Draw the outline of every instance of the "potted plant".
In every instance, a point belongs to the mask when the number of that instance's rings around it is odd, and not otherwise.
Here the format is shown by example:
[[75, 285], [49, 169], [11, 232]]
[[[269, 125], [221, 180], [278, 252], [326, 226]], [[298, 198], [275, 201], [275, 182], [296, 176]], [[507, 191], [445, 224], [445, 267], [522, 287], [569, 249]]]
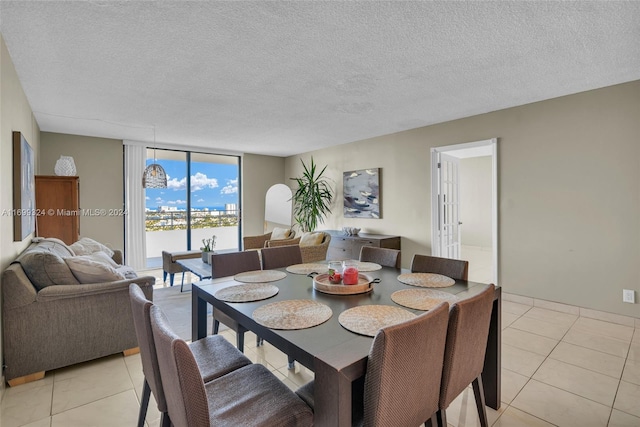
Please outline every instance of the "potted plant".
[[331, 213], [330, 206], [333, 200], [333, 194], [327, 178], [323, 175], [327, 166], [319, 170], [312, 157], [308, 167], [301, 158], [303, 168], [303, 172], [302, 176], [290, 179], [296, 181], [297, 188], [292, 198], [294, 206], [294, 217], [295, 221], [300, 227], [302, 232], [306, 232], [315, 230], [319, 222], [322, 223], [327, 214]]
[[217, 236], [213, 235], [211, 238], [207, 239], [202, 239], [203, 247], [200, 248], [202, 252], [202, 258], [203, 262], [208, 263], [210, 262], [209, 253], [213, 252], [214, 247], [215, 249]]

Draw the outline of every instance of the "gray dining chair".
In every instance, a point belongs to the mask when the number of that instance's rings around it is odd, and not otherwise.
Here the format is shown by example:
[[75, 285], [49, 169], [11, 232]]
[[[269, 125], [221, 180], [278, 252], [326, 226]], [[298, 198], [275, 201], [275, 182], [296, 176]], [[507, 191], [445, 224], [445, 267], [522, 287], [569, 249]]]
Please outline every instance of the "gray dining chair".
[[313, 414], [310, 408], [291, 390], [262, 364], [250, 364], [211, 381], [205, 383], [198, 368], [197, 362], [190, 347], [171, 330], [166, 317], [159, 308], [154, 306], [151, 310], [151, 323], [160, 372], [163, 382], [168, 412], [173, 426], [178, 427], [241, 426], [267, 426], [298, 427], [313, 425]]
[[298, 245], [287, 245], [285, 246], [269, 247], [261, 249], [262, 263], [262, 267], [266, 270], [287, 267], [291, 265], [300, 264], [302, 263], [302, 256], [300, 248]]
[[469, 261], [415, 254], [412, 260], [411, 267], [411, 272], [432, 273], [441, 274], [454, 279], [463, 280], [468, 280]]
[[373, 262], [385, 266], [395, 268], [401, 268], [401, 263], [400, 250], [386, 248], [382, 248], [370, 246], [362, 246], [359, 256], [359, 260], [365, 262]]
[[[443, 302], [427, 312], [407, 321], [380, 329], [374, 338], [368, 358], [362, 398], [354, 392], [352, 416], [354, 425], [378, 427], [387, 426], [416, 426], [426, 423], [435, 426], [442, 375], [442, 368], [449, 316], [448, 303]], [[297, 394], [313, 408], [314, 402], [314, 381], [298, 389]]]
[[[218, 254], [211, 255], [212, 279], [224, 277], [230, 277], [243, 272], [261, 270], [261, 263], [258, 251], [254, 250]], [[213, 335], [218, 334], [220, 323], [224, 324], [236, 332], [236, 346], [240, 351], [244, 351], [244, 335], [248, 330], [233, 319], [220, 311], [213, 308]], [[256, 346], [261, 345], [262, 341], [259, 337], [256, 337]]]
[[460, 300], [451, 305], [449, 318], [439, 401], [439, 410], [437, 416], [439, 427], [447, 427], [446, 409], [459, 394], [472, 384], [481, 427], [488, 427], [483, 387], [481, 374], [483, 369], [494, 297], [494, 285], [487, 285], [481, 292], [471, 297]]
[[[146, 298], [140, 287], [136, 284], [129, 284], [129, 293], [135, 331], [138, 342], [144, 377], [143, 389], [138, 421], [138, 427], [144, 427], [151, 393], [154, 395], [158, 409], [161, 413], [161, 426], [168, 427], [171, 423], [167, 411], [167, 404], [160, 374], [156, 349], [151, 328], [150, 313], [151, 307], [155, 305]], [[250, 364], [250, 360], [225, 339], [220, 336], [208, 336], [189, 345], [195, 359], [199, 371], [204, 381], [210, 381], [237, 369]]]

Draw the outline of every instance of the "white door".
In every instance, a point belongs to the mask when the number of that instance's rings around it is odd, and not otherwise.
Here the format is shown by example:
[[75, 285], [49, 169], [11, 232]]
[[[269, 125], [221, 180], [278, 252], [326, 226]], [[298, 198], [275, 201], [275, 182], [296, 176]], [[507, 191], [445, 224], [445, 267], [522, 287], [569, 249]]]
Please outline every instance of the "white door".
[[459, 183], [459, 159], [443, 153], [438, 153], [438, 232], [438, 237], [436, 241], [437, 251], [437, 256], [454, 259], [459, 259], [460, 255], [460, 227], [461, 223], [460, 218]]

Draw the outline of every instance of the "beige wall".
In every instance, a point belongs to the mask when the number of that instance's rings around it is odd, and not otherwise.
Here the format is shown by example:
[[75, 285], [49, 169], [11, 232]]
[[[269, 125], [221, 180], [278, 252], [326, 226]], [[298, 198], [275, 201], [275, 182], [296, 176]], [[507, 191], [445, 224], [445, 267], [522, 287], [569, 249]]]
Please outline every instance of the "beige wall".
[[264, 230], [265, 196], [268, 189], [274, 184], [283, 183], [287, 184], [284, 173], [284, 158], [249, 154], [245, 154], [242, 159], [242, 216], [243, 220], [242, 229], [243, 236], [250, 236], [263, 234]]
[[480, 157], [460, 159], [459, 167], [460, 197], [461, 232], [461, 244], [464, 245], [488, 248], [492, 247], [491, 229], [492, 209], [492, 159], [490, 155]]
[[[304, 154], [302, 158], [307, 162], [311, 154], [320, 165], [328, 164], [328, 176], [336, 181], [337, 208], [322, 228], [339, 228], [346, 225], [360, 227], [367, 231], [402, 235], [403, 263], [406, 268], [414, 253], [430, 254], [430, 148], [498, 137], [499, 187], [499, 282], [506, 292], [636, 317], [640, 317], [640, 305], [622, 303], [622, 288], [640, 290], [640, 270], [636, 267], [640, 256], [640, 141], [640, 81], [628, 83], [366, 140]], [[381, 197], [382, 219], [345, 219], [340, 208], [343, 170], [382, 167]], [[285, 176], [297, 176], [301, 171], [299, 156], [286, 158]]]
[[80, 207], [84, 210], [89, 210], [94, 213], [102, 209], [106, 211], [106, 215], [93, 215], [85, 214], [80, 216], [80, 237], [89, 237], [112, 247], [124, 250], [124, 217], [118, 213], [123, 207], [123, 145], [121, 140], [43, 132], [41, 136], [40, 163], [38, 170], [39, 175], [54, 175], [55, 162], [63, 155], [73, 156], [80, 182]]
[[[28, 246], [32, 236], [27, 237], [24, 241], [13, 242], [13, 216], [9, 214], [13, 207], [13, 169], [12, 160], [13, 156], [12, 137], [12, 131], [20, 131], [34, 150], [37, 171], [40, 142], [40, 132], [19, 80], [3, 39], [0, 33], [0, 189], [0, 209], [3, 213], [0, 217], [0, 269], [4, 270], [14, 258]], [[1, 307], [0, 303], [0, 331], [2, 328]], [[0, 389], [4, 389], [4, 376], [0, 384]], [[0, 360], [2, 360], [1, 339], [0, 334]]]

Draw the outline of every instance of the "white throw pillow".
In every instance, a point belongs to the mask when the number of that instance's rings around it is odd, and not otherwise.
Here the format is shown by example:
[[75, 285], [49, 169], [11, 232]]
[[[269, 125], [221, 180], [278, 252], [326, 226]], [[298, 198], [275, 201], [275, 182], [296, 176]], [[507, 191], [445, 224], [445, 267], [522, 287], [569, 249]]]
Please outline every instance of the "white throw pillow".
[[106, 253], [110, 257], [112, 257], [114, 253], [111, 249], [101, 243], [96, 241], [90, 238], [84, 237], [79, 240], [70, 246], [73, 251], [76, 255], [89, 255], [101, 251]]
[[117, 269], [120, 266], [115, 261], [104, 252], [103, 251], [99, 251], [86, 256], [90, 257], [93, 260], [110, 266]]
[[270, 240], [280, 240], [289, 238], [291, 231], [290, 229], [278, 228], [280, 227], [275, 227], [272, 232]]
[[302, 247], [309, 246], [321, 245], [325, 237], [323, 232], [307, 232], [302, 235], [299, 245]]
[[69, 268], [78, 281], [82, 284], [109, 282], [126, 279], [124, 275], [120, 273], [112, 266], [96, 261], [89, 256], [76, 256], [63, 259]]

